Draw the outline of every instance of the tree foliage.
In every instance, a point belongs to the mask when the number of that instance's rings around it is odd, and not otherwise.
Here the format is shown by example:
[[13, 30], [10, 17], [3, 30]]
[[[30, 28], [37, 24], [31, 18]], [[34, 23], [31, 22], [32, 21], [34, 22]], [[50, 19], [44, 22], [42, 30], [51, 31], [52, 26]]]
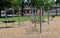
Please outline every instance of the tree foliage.
[[[0, 0], [0, 9], [1, 7], [4, 8], [11, 6], [16, 7], [23, 5], [22, 4], [23, 0]], [[31, 0], [31, 5], [33, 6], [42, 7], [40, 6], [48, 7], [46, 6], [51, 6], [55, 3], [54, 0]]]
[[56, 0], [56, 3], [60, 3], [60, 0]]
[[12, 5], [10, 1], [11, 0], [0, 0], [0, 9], [2, 9], [10, 7]]
[[10, 1], [12, 0], [0, 0], [0, 18], [1, 16], [1, 10], [6, 9], [4, 8], [9, 8], [12, 4]]
[[17, 7], [22, 5], [22, 0], [11, 0], [12, 5], [13, 7]]
[[[16, 8], [17, 7], [21, 6], [23, 1], [24, 0], [0, 0], [0, 12], [2, 8], [3, 9], [7, 8], [12, 7], [12, 6]], [[33, 6], [37, 6], [38, 8], [42, 6], [47, 7], [47, 6], [51, 6], [55, 3], [54, 0], [31, 0], [31, 5], [31, 6], [35, 7]], [[60, 0], [58, 1], [59, 3]], [[29, 1], [30, 1], [30, 0], [29, 0]]]
[[32, 6], [36, 6], [38, 7], [45, 6], [43, 7], [51, 6], [55, 4], [55, 1], [53, 0], [31, 0], [32, 4]]

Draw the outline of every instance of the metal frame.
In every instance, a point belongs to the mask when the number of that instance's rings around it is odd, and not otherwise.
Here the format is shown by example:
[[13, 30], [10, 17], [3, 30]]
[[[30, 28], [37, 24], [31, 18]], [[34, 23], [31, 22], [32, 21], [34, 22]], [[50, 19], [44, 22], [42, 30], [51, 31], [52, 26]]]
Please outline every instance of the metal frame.
[[[41, 11], [40, 12], [40, 34], [42, 31], [42, 15], [44, 20], [44, 15], [43, 11], [45, 10], [41, 10], [44, 8], [42, 7], [40, 7]], [[33, 18], [35, 15], [35, 20], [36, 18], [36, 5], [33, 10], [32, 6], [31, 5], [31, 14]], [[19, 9], [18, 17], [19, 23], [19, 28], [20, 26], [20, 7]], [[13, 12], [12, 16], [12, 20], [14, 20], [14, 8], [13, 10], [12, 14]], [[48, 13], [48, 26], [49, 24], [49, 12]], [[6, 20], [8, 20], [7, 13], [6, 14], [6, 18], [5, 16]], [[32, 11], [35, 10], [35, 14], [33, 15], [34, 12]], [[14, 28], [14, 21], [12, 24]], [[35, 27], [36, 29], [36, 25], [37, 25], [35, 22]], [[49, 11], [49, 7], [48, 6], [48, 11]], [[7, 28], [7, 24], [6, 22], [6, 26]], [[43, 12], [43, 16], [42, 14]]]
[[19, 21], [19, 28], [20, 26], [20, 15], [21, 13], [20, 12], [21, 8], [19, 7], [18, 19]]
[[[6, 10], [6, 14], [5, 12], [6, 16], [5, 14], [5, 19], [6, 20], [2, 21], [6, 23], [6, 27], [7, 29], [8, 21], [9, 21], [11, 20], [8, 20], [7, 12], [7, 8]], [[13, 21], [12, 25], [13, 25], [14, 28], [14, 21], [15, 21], [14, 18], [14, 9], [12, 9], [12, 20], [11, 21]]]

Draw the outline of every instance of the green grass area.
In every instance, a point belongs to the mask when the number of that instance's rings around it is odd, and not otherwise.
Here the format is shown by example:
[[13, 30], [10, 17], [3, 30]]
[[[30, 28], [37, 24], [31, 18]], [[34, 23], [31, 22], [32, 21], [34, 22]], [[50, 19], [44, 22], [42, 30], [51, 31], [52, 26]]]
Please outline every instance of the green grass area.
[[[14, 18], [12, 17], [8, 17], [8, 20], [15, 20], [15, 22], [19, 22], [19, 18], [21, 22], [30, 20], [30, 16], [25, 16], [21, 17], [15, 16]], [[0, 18], [0, 24], [4, 23], [2, 21], [6, 20], [6, 18], [5, 17], [1, 17], [3, 18]]]
[[[15, 16], [14, 18], [13, 17], [8, 17], [8, 20], [15, 20], [15, 22], [19, 22], [19, 18], [22, 23], [23, 21], [27, 21], [31, 19], [31, 16], [21, 16], [21, 17]], [[0, 18], [0, 24], [4, 23], [2, 21], [4, 21], [6, 18], [5, 17]], [[36, 16], [37, 19], [40, 19], [40, 17], [39, 16]], [[47, 20], [48, 16], [44, 16], [44, 18], [46, 18]], [[43, 16], [42, 16], [43, 17]], [[51, 16], [50, 17], [51, 17]]]
[[60, 18], [60, 16], [55, 16], [59, 18]]

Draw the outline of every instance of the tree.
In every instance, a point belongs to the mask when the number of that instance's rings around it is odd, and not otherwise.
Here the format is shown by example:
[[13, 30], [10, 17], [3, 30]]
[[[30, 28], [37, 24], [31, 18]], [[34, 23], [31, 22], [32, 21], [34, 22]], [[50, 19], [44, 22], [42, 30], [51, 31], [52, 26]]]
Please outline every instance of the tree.
[[11, 0], [12, 6], [16, 8], [22, 5], [22, 0]]
[[56, 4], [60, 5], [60, 0], [56, 0]]
[[[23, 3], [22, 5], [23, 0], [11, 0], [12, 6], [12, 8], [13, 6], [16, 11], [17, 9], [17, 8], [21, 7], [22, 8]], [[22, 11], [21, 16], [23, 16], [23, 12]]]
[[0, 18], [1, 16], [1, 10], [2, 10], [11, 6], [12, 5], [10, 1], [11, 0], [0, 0]]
[[60, 0], [56, 0], [56, 3], [60, 3]]
[[55, 1], [53, 0], [36, 0], [36, 3], [37, 7], [41, 7], [42, 6], [46, 7], [51, 6], [55, 4]]

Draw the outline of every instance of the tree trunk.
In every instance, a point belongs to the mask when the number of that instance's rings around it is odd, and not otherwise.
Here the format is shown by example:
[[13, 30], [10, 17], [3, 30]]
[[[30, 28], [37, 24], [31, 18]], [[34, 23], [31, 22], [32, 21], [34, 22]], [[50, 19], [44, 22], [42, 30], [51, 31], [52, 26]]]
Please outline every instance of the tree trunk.
[[1, 8], [0, 10], [0, 19], [1, 17]]
[[24, 11], [24, 6], [22, 1], [22, 11], [21, 16], [24, 16], [24, 13], [23, 15]]

